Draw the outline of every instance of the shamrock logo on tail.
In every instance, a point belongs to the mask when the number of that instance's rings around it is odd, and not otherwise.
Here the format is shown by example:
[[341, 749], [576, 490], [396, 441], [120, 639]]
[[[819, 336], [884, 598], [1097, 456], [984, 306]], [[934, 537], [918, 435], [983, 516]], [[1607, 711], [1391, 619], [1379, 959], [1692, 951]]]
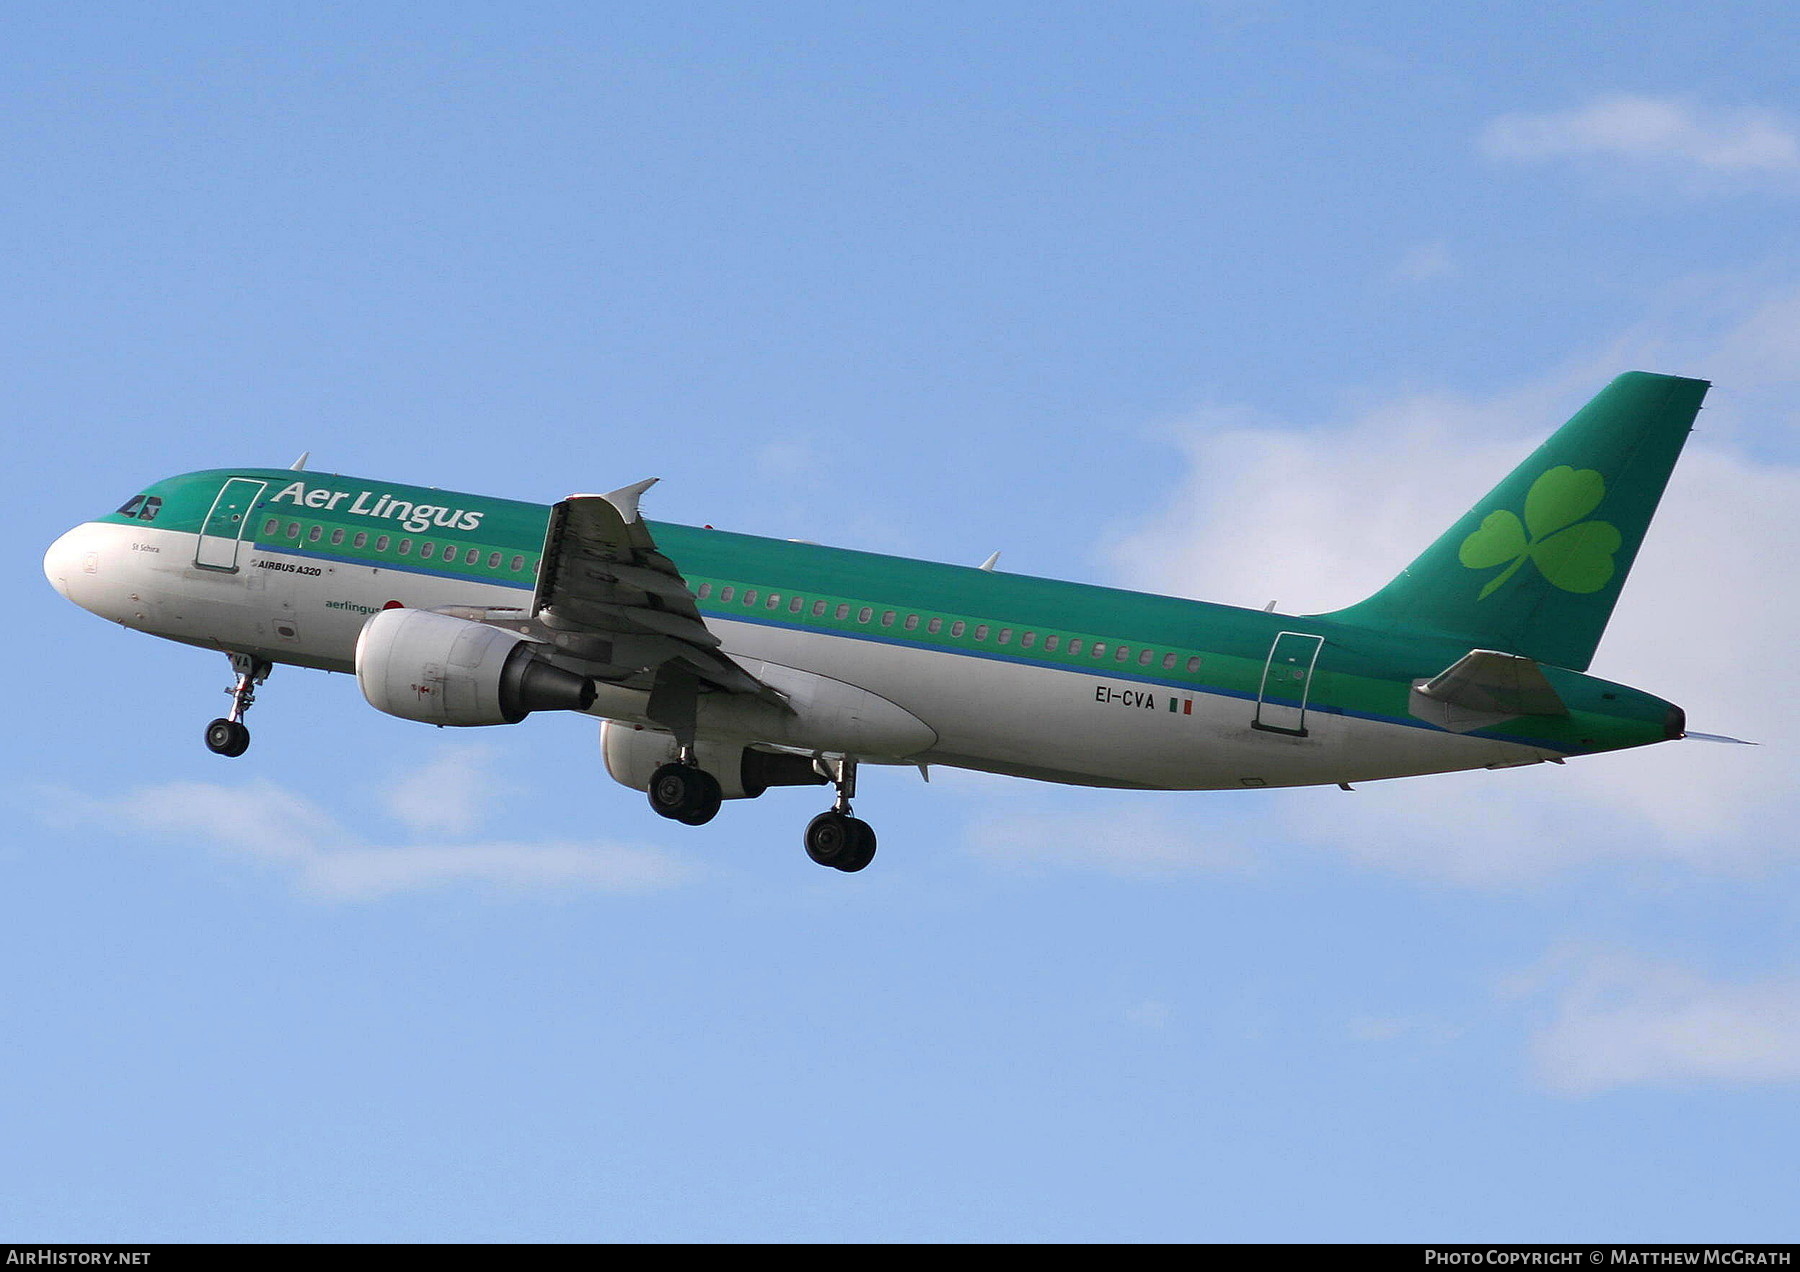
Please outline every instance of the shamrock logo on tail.
[[1560, 465], [1543, 473], [1533, 484], [1526, 498], [1523, 523], [1512, 511], [1493, 511], [1460, 545], [1459, 560], [1470, 569], [1484, 569], [1503, 564], [1508, 567], [1486, 584], [1476, 599], [1486, 599], [1530, 559], [1553, 586], [1572, 593], [1592, 593], [1604, 587], [1616, 571], [1613, 556], [1623, 542], [1620, 532], [1609, 522], [1584, 520], [1603, 500], [1606, 486], [1600, 472]]

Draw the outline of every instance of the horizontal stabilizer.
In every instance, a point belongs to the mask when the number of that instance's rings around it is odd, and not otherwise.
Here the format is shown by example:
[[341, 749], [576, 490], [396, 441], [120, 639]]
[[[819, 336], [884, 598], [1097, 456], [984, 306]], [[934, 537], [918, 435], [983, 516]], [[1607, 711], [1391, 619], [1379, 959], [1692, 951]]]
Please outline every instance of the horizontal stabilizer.
[[1568, 715], [1568, 709], [1533, 659], [1489, 650], [1474, 650], [1433, 678], [1415, 682], [1411, 698], [1411, 714], [1453, 732], [1467, 732], [1521, 716], [1545, 716]]

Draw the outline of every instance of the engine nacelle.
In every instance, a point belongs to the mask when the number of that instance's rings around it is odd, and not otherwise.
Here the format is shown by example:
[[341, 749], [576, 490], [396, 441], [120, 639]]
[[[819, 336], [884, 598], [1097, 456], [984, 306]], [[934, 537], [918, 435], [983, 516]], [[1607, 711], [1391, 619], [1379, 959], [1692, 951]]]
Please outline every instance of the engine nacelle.
[[[815, 770], [810, 756], [763, 751], [737, 743], [701, 740], [695, 743], [695, 761], [719, 782], [723, 799], [757, 798], [772, 786], [825, 785], [826, 777]], [[645, 791], [656, 769], [677, 759], [678, 749], [674, 736], [660, 730], [609, 720], [602, 723], [601, 742], [607, 772], [613, 779], [628, 788]]]
[[377, 613], [364, 624], [356, 647], [355, 672], [365, 699], [378, 710], [398, 717], [441, 726], [478, 726], [520, 722], [532, 710], [585, 710], [595, 698], [593, 681], [549, 662], [537, 653], [538, 644], [486, 624], [423, 610], [396, 608]]

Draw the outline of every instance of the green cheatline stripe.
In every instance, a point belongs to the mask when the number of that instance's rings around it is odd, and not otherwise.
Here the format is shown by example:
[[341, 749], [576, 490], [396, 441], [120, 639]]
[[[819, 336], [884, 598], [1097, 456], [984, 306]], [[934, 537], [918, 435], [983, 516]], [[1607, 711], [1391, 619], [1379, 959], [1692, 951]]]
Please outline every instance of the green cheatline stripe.
[[[646, 527], [696, 590], [703, 583], [803, 595], [809, 608], [801, 628], [871, 638], [869, 628], [835, 617], [837, 605], [921, 616], [920, 630], [906, 634], [906, 644], [994, 657], [994, 644], [971, 638], [978, 624], [1039, 632], [1039, 647], [1005, 655], [1011, 662], [1256, 699], [1273, 638], [1282, 629], [1324, 635], [1327, 640], [1309, 691], [1308, 707], [1419, 726], [1407, 711], [1409, 687], [1391, 669], [1418, 665], [1433, 673], [1466, 652], [1457, 642], [1406, 633], [1378, 633], [1321, 619], [1298, 618], [1180, 599], [652, 521]], [[309, 485], [417, 504], [451, 505], [480, 514], [480, 540], [440, 531], [408, 532], [389, 520], [346, 515], [347, 499], [331, 512], [263, 500], [254, 511], [256, 530], [271, 516], [303, 524], [300, 543], [257, 543], [262, 548], [518, 588], [530, 586], [550, 509], [544, 505], [325, 474], [299, 474], [283, 469], [235, 469], [189, 474], [159, 482], [149, 490], [163, 499], [156, 528], [198, 532], [224, 480], [234, 475], [269, 481], [271, 493], [302, 479]], [[1533, 736], [1560, 751], [1594, 750], [1644, 733], [1646, 720], [1583, 713], [1531, 721]], [[393, 555], [400, 537], [457, 544], [459, 560], [452, 566]], [[1119, 664], [1110, 651], [1117, 644], [1179, 654], [1174, 671]], [[494, 552], [525, 557], [526, 569], [517, 574], [485, 566]], [[706, 613], [745, 619], [745, 612], [702, 602]], [[1109, 645], [1107, 662], [1096, 662], [1088, 652], [1096, 639]], [[370, 534], [369, 547], [344, 553], [356, 531]], [[1204, 678], [1185, 673], [1185, 659], [1202, 656]], [[1051, 655], [1040, 644], [1048, 633], [1059, 636], [1062, 649]], [[934, 636], [922, 629], [931, 617], [943, 618], [945, 631]], [[391, 536], [386, 556], [371, 551], [377, 535]], [[306, 547], [312, 526], [321, 526], [322, 548]], [[814, 619], [809, 604], [822, 598], [831, 608]], [[951, 622], [967, 623], [963, 638], [948, 637]], [[328, 546], [335, 529], [346, 531], [346, 544]], [[1083, 654], [1067, 654], [1070, 639], [1083, 641]], [[464, 559], [471, 545], [481, 554], [475, 566]], [[129, 523], [134, 519], [114, 514], [99, 520]]]
[[[704, 608], [706, 617], [800, 630], [813, 630], [879, 643], [938, 649], [943, 652], [1166, 687], [1173, 683], [1189, 693], [1228, 697], [1248, 703], [1258, 700], [1264, 664], [1226, 657], [1209, 657], [1202, 668], [1213, 673], [1208, 679], [1177, 674], [1155, 675], [1092, 664], [1081, 656], [1056, 660], [1027, 651], [1010, 652], [968, 640], [915, 640], [914, 634], [828, 619], [799, 621], [784, 613], [776, 618], [765, 612]], [[1391, 681], [1323, 672], [1314, 676], [1306, 710], [1343, 715], [1436, 732], [1438, 728], [1409, 714], [1410, 686]], [[1512, 720], [1479, 733], [1483, 735], [1572, 754], [1607, 748], [1608, 744], [1638, 737], [1643, 729], [1633, 729], [1631, 721], [1579, 711], [1567, 717], [1541, 717]], [[1299, 698], [1270, 693], [1266, 700], [1297, 707]], [[1234, 673], [1228, 677], [1218, 674], [1222, 666]]]

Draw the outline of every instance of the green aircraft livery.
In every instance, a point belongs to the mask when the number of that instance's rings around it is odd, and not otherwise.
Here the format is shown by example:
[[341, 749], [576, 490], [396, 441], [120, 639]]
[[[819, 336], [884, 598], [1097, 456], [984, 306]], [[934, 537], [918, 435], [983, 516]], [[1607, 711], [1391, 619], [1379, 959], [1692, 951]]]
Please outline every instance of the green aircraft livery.
[[833, 806], [810, 822], [804, 841], [813, 860], [846, 872], [867, 866], [876, 834], [851, 812], [858, 764], [948, 765], [1078, 785], [1187, 790], [1326, 784], [1553, 761], [1684, 737], [1684, 713], [1659, 697], [1585, 674], [1708, 387], [1704, 381], [1638, 372], [1620, 375], [1377, 594], [1336, 613], [1294, 616], [949, 565], [644, 520], [637, 505], [649, 482], [547, 506], [295, 469], [220, 469], [167, 478], [59, 538], [44, 559], [49, 581], [75, 604], [131, 628], [228, 654], [236, 675], [231, 712], [206, 727], [208, 747], [234, 757], [249, 746], [243, 716], [277, 663], [353, 673], [371, 706], [406, 719], [453, 727], [517, 723], [536, 710], [577, 711], [600, 717], [606, 769], [670, 820], [702, 825], [729, 799], [753, 798], [776, 786], [831, 785]]

